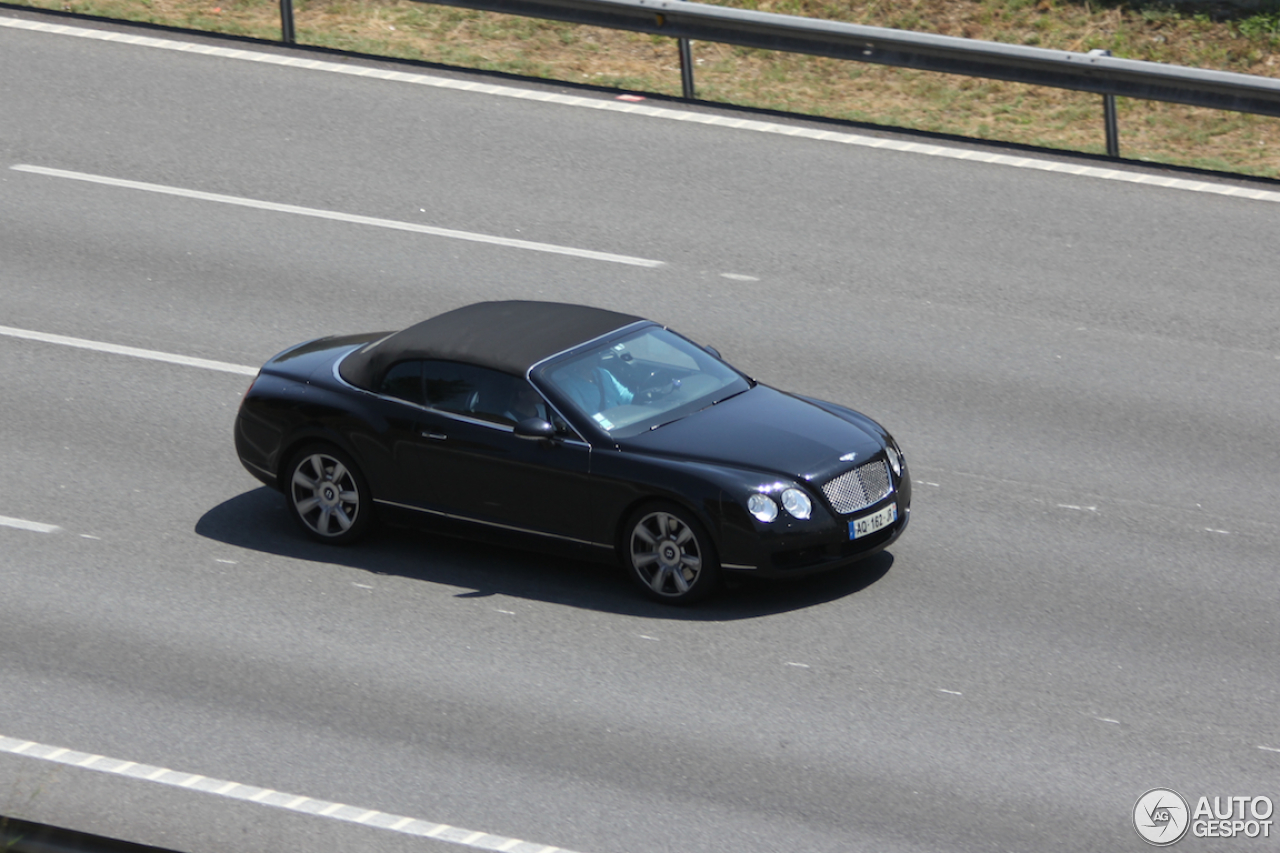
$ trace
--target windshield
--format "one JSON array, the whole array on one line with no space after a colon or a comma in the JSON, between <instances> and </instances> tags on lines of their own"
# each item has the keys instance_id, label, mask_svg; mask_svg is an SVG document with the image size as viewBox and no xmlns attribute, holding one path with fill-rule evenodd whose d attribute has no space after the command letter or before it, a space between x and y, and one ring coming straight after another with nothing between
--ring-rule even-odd
<instances>
[{"instance_id":1,"label":"windshield","mask_svg":"<svg viewBox=\"0 0 1280 853\"><path fill-rule=\"evenodd\" d=\"M565 403L617 439L632 436L674 421L750 388L748 380L708 352L675 333L651 325L626 336L556 360L535 371L535 377Z\"/></svg>"}]
</instances>

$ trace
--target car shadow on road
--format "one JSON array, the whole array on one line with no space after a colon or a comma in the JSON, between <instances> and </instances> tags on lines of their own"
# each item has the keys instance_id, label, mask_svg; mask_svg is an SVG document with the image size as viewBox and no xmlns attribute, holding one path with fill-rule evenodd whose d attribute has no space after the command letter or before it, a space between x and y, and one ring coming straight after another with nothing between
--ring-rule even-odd
<instances>
[{"instance_id":1,"label":"car shadow on road","mask_svg":"<svg viewBox=\"0 0 1280 853\"><path fill-rule=\"evenodd\" d=\"M881 580L891 568L894 558L886 552L842 570L794 580L773 582L750 578L731 578L712 599L692 607L675 607L646 600L616 566L384 526L354 547L327 546L308 539L294 524L279 493L263 486L230 499L207 511L195 524L197 535L240 548L320 564L340 565L379 575L398 576L461 589L458 599L502 595L630 616L688 621L723 621L755 618L799 610L851 596Z\"/></svg>"}]
</instances>

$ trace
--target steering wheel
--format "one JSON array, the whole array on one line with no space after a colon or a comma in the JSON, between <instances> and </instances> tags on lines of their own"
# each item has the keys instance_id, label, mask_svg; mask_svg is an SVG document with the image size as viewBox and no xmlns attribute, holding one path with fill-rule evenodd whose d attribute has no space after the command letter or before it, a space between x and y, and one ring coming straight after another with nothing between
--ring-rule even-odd
<instances>
[{"instance_id":1,"label":"steering wheel","mask_svg":"<svg viewBox=\"0 0 1280 853\"><path fill-rule=\"evenodd\" d=\"M641 398L644 403L651 403L662 399L673 393L681 384L680 379L671 379L664 383L652 385L641 390L637 396ZM650 381L656 379L656 373L651 373L648 378Z\"/></svg>"}]
</instances>

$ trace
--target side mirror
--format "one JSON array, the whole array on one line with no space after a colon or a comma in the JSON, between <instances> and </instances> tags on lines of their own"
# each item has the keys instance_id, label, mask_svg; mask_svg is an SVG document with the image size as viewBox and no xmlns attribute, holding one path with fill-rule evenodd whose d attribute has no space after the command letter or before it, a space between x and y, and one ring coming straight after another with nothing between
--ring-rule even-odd
<instances>
[{"instance_id":1,"label":"side mirror","mask_svg":"<svg viewBox=\"0 0 1280 853\"><path fill-rule=\"evenodd\" d=\"M716 348L710 345L704 345L703 348L704 350L712 355L719 360L723 361L721 354Z\"/></svg>"},{"instance_id":2,"label":"side mirror","mask_svg":"<svg viewBox=\"0 0 1280 853\"><path fill-rule=\"evenodd\" d=\"M514 434L518 437L530 439L552 439L555 435L555 427L549 422L541 418L533 417L519 421L514 428Z\"/></svg>"}]
</instances>

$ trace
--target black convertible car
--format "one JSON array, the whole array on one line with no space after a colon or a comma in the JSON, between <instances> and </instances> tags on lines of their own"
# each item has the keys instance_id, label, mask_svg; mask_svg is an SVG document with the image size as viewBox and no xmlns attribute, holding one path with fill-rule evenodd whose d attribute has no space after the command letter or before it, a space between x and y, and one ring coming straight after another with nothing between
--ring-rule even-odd
<instances>
[{"instance_id":1,"label":"black convertible car","mask_svg":"<svg viewBox=\"0 0 1280 853\"><path fill-rule=\"evenodd\" d=\"M911 487L902 453L890 435L872 419L840 405L785 393L760 384L723 362L717 353L643 318L585 306L538 302L490 302L463 307L398 331L318 339L284 351L265 364L242 400L234 436L241 463L257 478L284 493L290 512L309 536L335 545L355 541L377 519L464 535L617 558L644 592L661 601L689 603L711 593L724 571L778 577L831 569L878 552L899 537L908 523Z\"/></svg>"}]
</instances>

